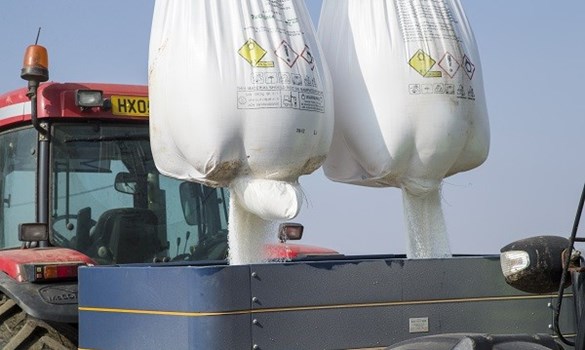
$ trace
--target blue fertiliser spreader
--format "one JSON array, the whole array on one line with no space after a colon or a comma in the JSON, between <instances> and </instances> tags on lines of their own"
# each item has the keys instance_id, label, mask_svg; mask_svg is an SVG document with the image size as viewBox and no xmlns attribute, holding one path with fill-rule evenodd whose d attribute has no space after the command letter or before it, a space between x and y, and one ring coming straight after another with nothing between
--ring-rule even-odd
<instances>
[{"instance_id":1,"label":"blue fertiliser spreader","mask_svg":"<svg viewBox=\"0 0 585 350\"><path fill-rule=\"evenodd\" d=\"M79 272L79 348L84 349L323 349L380 348L420 336L460 333L475 334L541 334L541 341L552 341L552 332L549 328L552 312L549 305L556 296L525 294L507 285L500 272L499 256L466 256L443 259L412 260L394 256L373 257L340 257L335 260L321 260L234 266L222 265L151 264L83 267ZM566 301L561 324L565 333L574 333L572 303Z\"/></svg>"}]
</instances>

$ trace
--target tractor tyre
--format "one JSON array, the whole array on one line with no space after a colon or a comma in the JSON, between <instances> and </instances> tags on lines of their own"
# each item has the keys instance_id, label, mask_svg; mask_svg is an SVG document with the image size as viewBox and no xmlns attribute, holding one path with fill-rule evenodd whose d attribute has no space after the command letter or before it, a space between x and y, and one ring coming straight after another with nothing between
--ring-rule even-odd
<instances>
[{"instance_id":1,"label":"tractor tyre","mask_svg":"<svg viewBox=\"0 0 585 350\"><path fill-rule=\"evenodd\" d=\"M5 295L0 293L0 347L5 350L23 350L27 349L36 350L64 350L77 349L77 326L75 325L60 323L53 323L37 319L29 315L25 312L11 299Z\"/></svg>"}]
</instances>

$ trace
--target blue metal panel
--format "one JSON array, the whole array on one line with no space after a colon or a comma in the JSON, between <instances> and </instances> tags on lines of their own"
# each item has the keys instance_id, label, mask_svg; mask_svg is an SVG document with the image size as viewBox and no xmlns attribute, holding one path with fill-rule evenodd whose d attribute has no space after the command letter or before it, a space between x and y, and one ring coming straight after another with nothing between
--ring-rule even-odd
<instances>
[{"instance_id":1,"label":"blue metal panel","mask_svg":"<svg viewBox=\"0 0 585 350\"><path fill-rule=\"evenodd\" d=\"M379 259L341 259L334 261L320 261L264 264L245 266L178 266L160 265L150 266L92 267L80 269L80 348L92 349L251 349L254 345L258 349L327 349L381 347L422 335L463 332L494 333L550 333L548 327L553 313L547 306L552 296L536 296L516 291L505 283L496 257L461 257L452 259L412 260L397 258ZM563 313L564 331L573 332L572 311ZM572 299L564 304L568 311Z\"/></svg>"},{"instance_id":2,"label":"blue metal panel","mask_svg":"<svg viewBox=\"0 0 585 350\"><path fill-rule=\"evenodd\" d=\"M250 298L246 293L249 289L249 266L173 266L123 265L104 267L83 267L79 269L79 306L86 306L137 309L175 311L196 311L200 312L240 310L249 308Z\"/></svg>"},{"instance_id":3,"label":"blue metal panel","mask_svg":"<svg viewBox=\"0 0 585 350\"><path fill-rule=\"evenodd\" d=\"M203 343L207 349L237 349L243 344L251 344L249 328L250 314L241 310L250 310L249 266L236 267L217 266L197 267L190 266L170 267L146 266L82 267L79 272L79 306L80 310L79 329L79 347L87 349L196 349Z\"/></svg>"},{"instance_id":4,"label":"blue metal panel","mask_svg":"<svg viewBox=\"0 0 585 350\"><path fill-rule=\"evenodd\" d=\"M250 349L251 345L249 328L250 322L250 315L239 315L216 317L186 317L97 312L80 312L79 345L80 349L98 349L123 350L138 349L142 350L155 349L171 349L175 350L188 349Z\"/></svg>"}]
</instances>

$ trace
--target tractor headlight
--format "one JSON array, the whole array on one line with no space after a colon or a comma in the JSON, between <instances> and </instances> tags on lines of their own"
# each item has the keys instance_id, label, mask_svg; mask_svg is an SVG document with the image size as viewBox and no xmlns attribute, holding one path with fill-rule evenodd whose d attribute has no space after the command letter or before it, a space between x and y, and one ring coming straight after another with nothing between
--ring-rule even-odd
<instances>
[{"instance_id":1,"label":"tractor headlight","mask_svg":"<svg viewBox=\"0 0 585 350\"><path fill-rule=\"evenodd\" d=\"M526 239L509 244L501 249L500 261L503 274L507 283L513 287L519 290L531 293L550 293L558 291L562 273L563 259L563 253L569 246L569 241L565 238L554 236L540 236ZM565 288L569 285L571 281L567 281Z\"/></svg>"},{"instance_id":2,"label":"tractor headlight","mask_svg":"<svg viewBox=\"0 0 585 350\"><path fill-rule=\"evenodd\" d=\"M103 94L102 90L76 90L76 98L75 100L76 106L83 108L102 107L104 103Z\"/></svg>"}]
</instances>

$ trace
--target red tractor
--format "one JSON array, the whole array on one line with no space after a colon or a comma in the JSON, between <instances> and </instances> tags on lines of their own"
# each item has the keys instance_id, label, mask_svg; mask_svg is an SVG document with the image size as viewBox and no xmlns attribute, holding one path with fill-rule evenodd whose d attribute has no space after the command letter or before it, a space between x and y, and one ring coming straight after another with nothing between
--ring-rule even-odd
<instances>
[{"instance_id":1,"label":"red tractor","mask_svg":"<svg viewBox=\"0 0 585 350\"><path fill-rule=\"evenodd\" d=\"M82 265L144 263L176 261L224 260L227 252L228 191L224 188L212 188L163 176L156 169L150 149L148 116L149 110L147 86L43 82L48 81L48 61L46 49L37 45L28 47L21 76L30 83L27 88L0 95L0 197L3 203L0 213L0 344L5 349L27 348L33 346L52 349L75 348L77 343L77 268ZM336 254L332 250L298 245L275 244L266 248L275 259L288 259L303 255ZM298 234L299 225L283 225L280 233L282 241L292 237L288 232L293 231Z\"/></svg>"}]
</instances>

